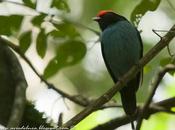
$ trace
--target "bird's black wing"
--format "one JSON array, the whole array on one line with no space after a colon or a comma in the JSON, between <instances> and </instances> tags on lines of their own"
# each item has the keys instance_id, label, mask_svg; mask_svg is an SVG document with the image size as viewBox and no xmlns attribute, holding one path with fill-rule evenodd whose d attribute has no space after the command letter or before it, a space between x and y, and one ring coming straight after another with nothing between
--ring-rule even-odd
<instances>
[{"instance_id":1,"label":"bird's black wing","mask_svg":"<svg viewBox=\"0 0 175 130\"><path fill-rule=\"evenodd\" d=\"M110 74L115 84L117 81L118 81L111 69L110 65L108 63L104 53L104 47L102 43L101 45L101 49L103 58L108 71Z\"/></svg>"},{"instance_id":2,"label":"bird's black wing","mask_svg":"<svg viewBox=\"0 0 175 130\"><path fill-rule=\"evenodd\" d=\"M141 69L141 70L137 75L137 79L139 83L139 84L136 89L137 92L138 89L140 85L141 87L141 85L143 81L143 69ZM137 30L137 34L139 39L141 48L140 53L140 60L143 56L143 44L140 34L140 32L136 29Z\"/></svg>"}]
</instances>

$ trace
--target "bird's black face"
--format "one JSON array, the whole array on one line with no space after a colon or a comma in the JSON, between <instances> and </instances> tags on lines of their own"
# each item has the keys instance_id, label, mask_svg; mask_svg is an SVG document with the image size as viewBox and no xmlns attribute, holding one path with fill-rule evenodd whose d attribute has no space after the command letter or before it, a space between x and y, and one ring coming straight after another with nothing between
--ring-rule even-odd
<instances>
[{"instance_id":1,"label":"bird's black face","mask_svg":"<svg viewBox=\"0 0 175 130\"><path fill-rule=\"evenodd\" d=\"M108 27L108 26L113 24L117 22L122 20L126 20L124 17L115 13L110 11L111 12L105 11L100 12L98 15L96 15L98 16L92 19L98 22L100 27L102 31Z\"/></svg>"}]
</instances>

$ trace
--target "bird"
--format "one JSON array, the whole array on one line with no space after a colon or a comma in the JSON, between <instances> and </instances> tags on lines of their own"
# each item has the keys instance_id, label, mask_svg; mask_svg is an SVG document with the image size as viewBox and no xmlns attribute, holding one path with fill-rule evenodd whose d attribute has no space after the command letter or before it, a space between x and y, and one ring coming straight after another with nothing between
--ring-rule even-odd
<instances>
[{"instance_id":1,"label":"bird","mask_svg":"<svg viewBox=\"0 0 175 130\"><path fill-rule=\"evenodd\" d=\"M102 10L93 18L98 24L102 32L100 38L102 55L106 66L108 71L110 74L114 82L115 83L120 80L122 76L127 73L131 67L137 64L142 57L143 55L143 45L141 37L139 32L135 26L131 23L123 16L116 13L111 10ZM133 78L119 91L121 96L122 105L125 112L125 113L131 117L137 112L136 99L136 93L142 81L143 74L143 70L142 70ZM133 125L133 122L130 123Z\"/></svg>"}]
</instances>

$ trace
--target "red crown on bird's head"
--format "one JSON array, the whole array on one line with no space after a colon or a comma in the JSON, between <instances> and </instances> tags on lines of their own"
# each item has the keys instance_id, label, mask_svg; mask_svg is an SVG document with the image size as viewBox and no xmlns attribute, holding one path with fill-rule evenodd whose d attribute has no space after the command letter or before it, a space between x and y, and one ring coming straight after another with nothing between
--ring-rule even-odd
<instances>
[{"instance_id":1,"label":"red crown on bird's head","mask_svg":"<svg viewBox=\"0 0 175 130\"><path fill-rule=\"evenodd\" d=\"M111 10L102 10L96 15L99 17L104 15L110 12L114 12Z\"/></svg>"}]
</instances>

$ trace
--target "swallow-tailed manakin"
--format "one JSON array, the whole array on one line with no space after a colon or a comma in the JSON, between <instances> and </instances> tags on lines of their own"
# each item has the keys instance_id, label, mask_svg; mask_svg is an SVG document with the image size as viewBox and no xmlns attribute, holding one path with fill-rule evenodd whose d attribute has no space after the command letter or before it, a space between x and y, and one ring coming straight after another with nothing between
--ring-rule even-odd
<instances>
[{"instance_id":1,"label":"swallow-tailed manakin","mask_svg":"<svg viewBox=\"0 0 175 130\"><path fill-rule=\"evenodd\" d=\"M102 32L101 39L100 37L101 45L102 55L107 68L112 78L115 83L125 74L126 74L133 65L137 64L140 58L142 57L143 53L143 46L141 38L139 33L135 26L130 23L126 18L109 10L103 10L98 13L98 15L93 19L98 22L99 25ZM138 90L142 76L142 71L140 71L137 75L124 86L120 91L122 104L125 112L128 115L132 117L136 111L137 110L136 103L136 91Z\"/></svg>"}]
</instances>

